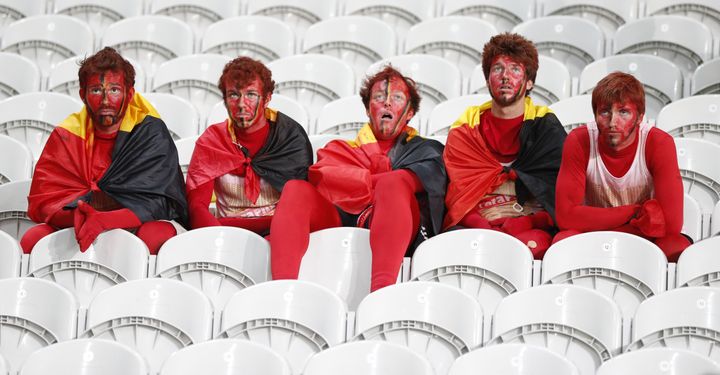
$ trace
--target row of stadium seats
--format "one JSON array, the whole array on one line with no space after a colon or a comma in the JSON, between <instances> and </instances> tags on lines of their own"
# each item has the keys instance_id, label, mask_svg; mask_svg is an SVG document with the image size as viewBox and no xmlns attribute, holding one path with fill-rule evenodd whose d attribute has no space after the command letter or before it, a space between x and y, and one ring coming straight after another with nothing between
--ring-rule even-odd
<instances>
[{"instance_id":1,"label":"row of stadium seats","mask_svg":"<svg viewBox=\"0 0 720 375\"><path fill-rule=\"evenodd\" d=\"M351 340L385 340L406 346L428 359L437 374L446 374L456 358L482 346L516 343L545 347L569 359L583 375L593 375L598 366L623 352L656 347L687 349L720 361L717 319L713 319L719 306L717 276L720 271L719 237L692 244L681 256L675 269L655 245L639 237L613 232L597 232L574 236L552 245L542 262L535 262L526 246L513 237L492 230L461 230L438 235L420 245L401 279L409 280L369 294L370 254L368 230L356 228L335 228L312 233L307 255L303 259L299 279L269 281L269 246L263 238L239 228L215 227L184 232L166 243L155 258L150 256L142 241L123 229L106 232L84 253L79 252L71 228L42 238L27 261L28 272L21 279L8 272L21 270L19 246L9 236L3 235L0 289L0 315L6 318L0 326L0 354L16 371L29 355L42 347L75 338L111 339L131 346L147 359L152 373L157 373L165 359L177 350L212 339L242 338L271 347L287 359L294 373L299 373L313 354Z\"/></svg>"}]
</instances>

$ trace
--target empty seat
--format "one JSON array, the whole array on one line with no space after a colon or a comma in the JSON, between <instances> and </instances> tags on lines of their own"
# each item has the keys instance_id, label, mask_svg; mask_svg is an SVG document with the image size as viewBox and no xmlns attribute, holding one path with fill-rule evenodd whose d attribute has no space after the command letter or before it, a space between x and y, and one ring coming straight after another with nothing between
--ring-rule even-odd
<instances>
[{"instance_id":1,"label":"empty seat","mask_svg":"<svg viewBox=\"0 0 720 375\"><path fill-rule=\"evenodd\" d=\"M276 83L275 93L287 96L298 101L307 109L310 117L310 134L314 128L313 125L323 105L337 99L355 94L355 78L351 65L335 57L317 54L302 54L279 59L272 62L266 66L272 71L273 78Z\"/></svg>"},{"instance_id":2,"label":"empty seat","mask_svg":"<svg viewBox=\"0 0 720 375\"><path fill-rule=\"evenodd\" d=\"M195 145L196 141L199 136L194 136L175 141L175 145L178 151L179 164L183 173L186 178L189 165Z\"/></svg>"},{"instance_id":3,"label":"empty seat","mask_svg":"<svg viewBox=\"0 0 720 375\"><path fill-rule=\"evenodd\" d=\"M539 53L555 59L563 63L568 69L572 77L579 77L581 71L588 64L603 57L605 49L605 35L598 25L586 19L570 16L548 16L527 21L513 28L513 32L520 34L533 41Z\"/></svg>"},{"instance_id":4,"label":"empty seat","mask_svg":"<svg viewBox=\"0 0 720 375\"><path fill-rule=\"evenodd\" d=\"M628 321L632 318L637 307L644 300L665 290L667 282L667 260L663 252L653 243L641 237L619 232L599 231L575 235L553 244L544 256L542 264L542 283L547 284L571 284L594 289L614 300L622 310L624 319Z\"/></svg>"},{"instance_id":5,"label":"empty seat","mask_svg":"<svg viewBox=\"0 0 720 375\"><path fill-rule=\"evenodd\" d=\"M0 100L23 93L39 91L41 87L41 74L37 65L30 59L15 53L5 52L0 52L0 64L3 68L0 72Z\"/></svg>"},{"instance_id":6,"label":"empty seat","mask_svg":"<svg viewBox=\"0 0 720 375\"><path fill-rule=\"evenodd\" d=\"M536 4L536 0L516 0L509 2L501 0L446 0L441 2L441 9L440 13L444 16L453 15L473 16L487 21L494 25L500 33L509 31L516 25L535 16Z\"/></svg>"},{"instance_id":7,"label":"empty seat","mask_svg":"<svg viewBox=\"0 0 720 375\"><path fill-rule=\"evenodd\" d=\"M638 2L635 0L541 0L538 5L538 14L543 16L564 15L575 16L587 19L598 25L604 31L606 38L611 38L619 26L620 26L631 20L638 18Z\"/></svg>"},{"instance_id":8,"label":"empty seat","mask_svg":"<svg viewBox=\"0 0 720 375\"><path fill-rule=\"evenodd\" d=\"M708 140L712 142L720 145L720 95L699 95L685 98L678 100L666 105L660 112L657 118L656 126L675 137L696 137Z\"/></svg>"},{"instance_id":9,"label":"empty seat","mask_svg":"<svg viewBox=\"0 0 720 375\"><path fill-rule=\"evenodd\" d=\"M718 330L720 332L720 325L716 318L716 313L720 307L719 289L710 287L684 287L670 290L648 299L639 306L633 324L632 340L626 351L644 350L648 348L664 347L691 350L715 361L720 358Z\"/></svg>"},{"instance_id":10,"label":"empty seat","mask_svg":"<svg viewBox=\"0 0 720 375\"><path fill-rule=\"evenodd\" d=\"M691 375L706 375L720 373L720 366L705 356L699 354L684 350L665 348L652 348L626 353L610 360L603 364L597 371L597 375L612 375L623 374L646 375L676 374Z\"/></svg>"},{"instance_id":11,"label":"empty seat","mask_svg":"<svg viewBox=\"0 0 720 375\"><path fill-rule=\"evenodd\" d=\"M309 132L309 116L307 111L303 105L296 100L287 96L280 94L273 94L269 103L268 102L268 107L284 114L291 118L300 124L306 132ZM207 119L206 124L201 127L201 132L208 126L227 120L228 116L227 110L223 101L220 101L213 106Z\"/></svg>"},{"instance_id":12,"label":"empty seat","mask_svg":"<svg viewBox=\"0 0 720 375\"><path fill-rule=\"evenodd\" d=\"M33 278L14 278L0 280L0 351L0 356L4 357L10 374L16 374L29 355L37 350L59 342L70 340L75 337L77 320L77 308L76 303L71 293L54 283L44 280Z\"/></svg>"},{"instance_id":13,"label":"empty seat","mask_svg":"<svg viewBox=\"0 0 720 375\"><path fill-rule=\"evenodd\" d=\"M53 233L44 237L34 246L28 262L28 276L45 279L55 282L72 292L80 307L87 308L93 298L101 291L120 283L147 277L148 260L149 252L144 242L128 231L117 229L101 233L93 244L84 252L80 252L73 228L67 228Z\"/></svg>"},{"instance_id":14,"label":"empty seat","mask_svg":"<svg viewBox=\"0 0 720 375\"><path fill-rule=\"evenodd\" d=\"M192 29L185 23L169 16L146 15L127 18L114 23L107 28L102 38L101 45L113 47L121 54L132 59L141 65L148 78L153 77L160 64L177 57L191 54L193 50L193 41L194 35Z\"/></svg>"},{"instance_id":15,"label":"empty seat","mask_svg":"<svg viewBox=\"0 0 720 375\"><path fill-rule=\"evenodd\" d=\"M568 359L545 348L521 344L505 344L490 346L475 350L458 358L450 369L449 375L475 375L479 369L488 374L519 375L544 375L548 374L559 375L579 375L578 369Z\"/></svg>"},{"instance_id":16,"label":"empty seat","mask_svg":"<svg viewBox=\"0 0 720 375\"><path fill-rule=\"evenodd\" d=\"M683 183L686 193L690 195L697 201L701 208L703 213L703 233L709 233L710 218L714 207L720 200L720 170L714 162L714 158L720 154L720 145L715 144L705 140L689 138L674 138L675 142L680 172L683 179Z\"/></svg>"},{"instance_id":17,"label":"empty seat","mask_svg":"<svg viewBox=\"0 0 720 375\"><path fill-rule=\"evenodd\" d=\"M349 15L359 15L375 17L390 25L395 31L401 45L408 31L411 26L434 17L435 13L435 6L434 1L396 0L356 0L344 2L344 14Z\"/></svg>"},{"instance_id":18,"label":"empty seat","mask_svg":"<svg viewBox=\"0 0 720 375\"><path fill-rule=\"evenodd\" d=\"M221 310L227 301L235 292L250 286L270 279L270 250L268 242L259 235L241 228L216 226L197 229L180 234L168 240L161 248L156 259L155 272L156 276L183 281L201 290L213 303L217 311Z\"/></svg>"},{"instance_id":19,"label":"empty seat","mask_svg":"<svg viewBox=\"0 0 720 375\"><path fill-rule=\"evenodd\" d=\"M21 276L22 251L17 240L7 233L0 231L0 279L13 278Z\"/></svg>"},{"instance_id":20,"label":"empty seat","mask_svg":"<svg viewBox=\"0 0 720 375\"><path fill-rule=\"evenodd\" d=\"M379 341L363 341L343 344L323 351L311 357L302 375L335 375L339 374L352 375L392 375L401 374L424 375L435 375L435 373L427 360L423 357L404 346L392 343Z\"/></svg>"},{"instance_id":21,"label":"empty seat","mask_svg":"<svg viewBox=\"0 0 720 375\"><path fill-rule=\"evenodd\" d=\"M197 54L195 55L183 56L166 62L160 65L153 79L151 91L172 94L187 100L194 104L199 111L200 123L204 123L211 109L218 101L222 100L222 95L217 85L217 81L221 74L226 63L230 61L230 57L213 54Z\"/></svg>"},{"instance_id":22,"label":"empty seat","mask_svg":"<svg viewBox=\"0 0 720 375\"><path fill-rule=\"evenodd\" d=\"M693 95L710 94L720 94L720 58L715 58L715 59L705 62L696 69L692 77L692 81L690 93Z\"/></svg>"},{"instance_id":23,"label":"empty seat","mask_svg":"<svg viewBox=\"0 0 720 375\"><path fill-rule=\"evenodd\" d=\"M712 57L713 37L709 28L701 22L687 17L670 15L659 15L632 21L620 27L615 34L613 48L614 54L639 53L655 55L669 60L676 64L683 72L684 78L689 78L698 66Z\"/></svg>"},{"instance_id":24,"label":"empty seat","mask_svg":"<svg viewBox=\"0 0 720 375\"><path fill-rule=\"evenodd\" d=\"M303 53L317 53L337 57L351 65L358 80L362 79L368 67L375 61L395 55L397 50L397 42L394 29L386 23L373 17L363 16L345 16L336 17L313 24L306 31L302 48Z\"/></svg>"},{"instance_id":25,"label":"empty seat","mask_svg":"<svg viewBox=\"0 0 720 375\"><path fill-rule=\"evenodd\" d=\"M697 20L710 27L714 35L720 34L720 1L716 0L655 0L644 2L646 15L649 16L666 15L675 15L686 16Z\"/></svg>"},{"instance_id":26,"label":"empty seat","mask_svg":"<svg viewBox=\"0 0 720 375\"><path fill-rule=\"evenodd\" d=\"M446 374L449 368L456 358L478 347L482 341L483 311L477 301L470 295L457 288L439 283L418 281L397 284L386 287L369 294L360 304L357 310L355 329L357 340L382 340L403 345L428 359L437 374Z\"/></svg>"},{"instance_id":27,"label":"empty seat","mask_svg":"<svg viewBox=\"0 0 720 375\"><path fill-rule=\"evenodd\" d=\"M166 93L148 93L143 95L152 105L158 112L174 140L197 136L199 131L199 115L197 110L193 104L186 99L179 96Z\"/></svg>"},{"instance_id":28,"label":"empty seat","mask_svg":"<svg viewBox=\"0 0 720 375\"><path fill-rule=\"evenodd\" d=\"M194 34L197 39L196 46L208 26L224 18L228 18L240 15L240 1L213 0L150 0L150 14L171 16L180 20L192 27Z\"/></svg>"},{"instance_id":29,"label":"empty seat","mask_svg":"<svg viewBox=\"0 0 720 375\"><path fill-rule=\"evenodd\" d=\"M6 27L1 44L2 51L18 53L29 58L37 63L44 78L58 62L71 57L87 55L93 51L94 43L93 32L85 22L73 17L62 15L37 15L16 21Z\"/></svg>"},{"instance_id":30,"label":"empty seat","mask_svg":"<svg viewBox=\"0 0 720 375\"><path fill-rule=\"evenodd\" d=\"M246 14L251 15L259 15L272 17L280 20L294 31L297 37L296 44L301 45L302 38L306 30L309 26L322 20L329 19L338 15L337 1L333 0L305 0L301 1L291 0L245 0L247 8Z\"/></svg>"},{"instance_id":31,"label":"empty seat","mask_svg":"<svg viewBox=\"0 0 720 375\"><path fill-rule=\"evenodd\" d=\"M247 56L265 63L284 57L293 55L295 47L295 35L292 29L286 24L277 19L264 16L239 16L222 20L210 25L203 35L199 52L226 55L230 57Z\"/></svg>"},{"instance_id":32,"label":"empty seat","mask_svg":"<svg viewBox=\"0 0 720 375\"><path fill-rule=\"evenodd\" d=\"M122 19L141 15L143 12L143 5L142 1L113 0L53 0L53 13L62 14L74 17L82 20L90 26L94 33L97 42L102 35L109 25Z\"/></svg>"},{"instance_id":33,"label":"empty seat","mask_svg":"<svg viewBox=\"0 0 720 375\"><path fill-rule=\"evenodd\" d=\"M688 236L695 242L700 241L703 237L703 225L702 221L703 217L702 211L697 201L693 197L688 194L684 194L683 209L683 226L680 232Z\"/></svg>"},{"instance_id":34,"label":"empty seat","mask_svg":"<svg viewBox=\"0 0 720 375\"><path fill-rule=\"evenodd\" d=\"M14 96L0 102L0 134L5 134L23 143L29 147L35 160L39 158L46 141L53 129L70 114L80 111L83 105L81 101L62 94L45 92L34 92Z\"/></svg>"},{"instance_id":35,"label":"empty seat","mask_svg":"<svg viewBox=\"0 0 720 375\"><path fill-rule=\"evenodd\" d=\"M335 100L323 106L318 116L316 131L317 134L327 134L336 135L347 138L354 138L360 128L369 121L367 112L359 95L353 95Z\"/></svg>"},{"instance_id":36,"label":"empty seat","mask_svg":"<svg viewBox=\"0 0 720 375\"><path fill-rule=\"evenodd\" d=\"M81 62L88 56L76 56L64 60L57 63L50 72L48 77L46 91L55 92L67 95L80 100L79 92L80 86L78 74ZM134 87L136 91L143 92L145 88L145 78L142 66L130 59L126 58L133 66L135 73L135 82Z\"/></svg>"},{"instance_id":37,"label":"empty seat","mask_svg":"<svg viewBox=\"0 0 720 375\"><path fill-rule=\"evenodd\" d=\"M19 375L45 375L49 374L62 375L148 375L148 370L145 361L140 354L126 346L117 342L105 340L79 339L60 343L37 350L30 355L20 371Z\"/></svg>"},{"instance_id":38,"label":"empty seat","mask_svg":"<svg viewBox=\"0 0 720 375\"><path fill-rule=\"evenodd\" d=\"M454 98L441 103L434 107L430 114L426 133L430 136L445 135L449 132L450 127L467 108L471 106L478 106L492 99L489 94L475 94L473 95L466 95Z\"/></svg>"},{"instance_id":39,"label":"empty seat","mask_svg":"<svg viewBox=\"0 0 720 375\"><path fill-rule=\"evenodd\" d=\"M531 252L522 242L511 236L500 232L481 229L466 229L446 232L422 242L413 255L411 267L411 280L432 281L453 286L466 292L478 300L485 314L485 330L488 337L489 335L491 317L500 301L507 296L520 290L530 288L532 284L532 271L533 257Z\"/></svg>"},{"instance_id":40,"label":"empty seat","mask_svg":"<svg viewBox=\"0 0 720 375\"><path fill-rule=\"evenodd\" d=\"M553 112L568 133L573 129L591 122L595 122L595 119L591 104L591 94L584 94L570 97L551 104L549 107Z\"/></svg>"},{"instance_id":41,"label":"empty seat","mask_svg":"<svg viewBox=\"0 0 720 375\"><path fill-rule=\"evenodd\" d=\"M1 37L6 26L13 22L26 17L37 15L44 14L47 6L47 0L28 1L26 0L2 0L0 3L0 35Z\"/></svg>"},{"instance_id":42,"label":"empty seat","mask_svg":"<svg viewBox=\"0 0 720 375\"><path fill-rule=\"evenodd\" d=\"M27 208L28 204L27 199L30 189L31 179L17 181L11 182L0 185L0 230L8 234L19 241L27 230L36 224L27 216Z\"/></svg>"},{"instance_id":43,"label":"empty seat","mask_svg":"<svg viewBox=\"0 0 720 375\"><path fill-rule=\"evenodd\" d=\"M404 50L405 54L427 54L441 57L455 64L460 70L464 77L469 77L475 67L481 59L484 45L489 41L492 36L498 33L497 29L490 23L474 17L464 16L447 16L443 17L430 19L414 25L409 29L406 39Z\"/></svg>"},{"instance_id":44,"label":"empty seat","mask_svg":"<svg viewBox=\"0 0 720 375\"><path fill-rule=\"evenodd\" d=\"M160 375L188 375L203 374L210 375L233 374L282 375L293 375L288 363L281 355L265 346L245 340L235 339L227 339L225 340L215 340L193 345L178 351L170 356L163 365Z\"/></svg>"},{"instance_id":45,"label":"empty seat","mask_svg":"<svg viewBox=\"0 0 720 375\"><path fill-rule=\"evenodd\" d=\"M142 355L147 362L151 375L159 372L161 365L170 354L184 347L209 340L212 334L213 307L209 300L198 290L180 281L156 278L125 282L104 290L93 299L87 311L85 330L81 337L117 341L134 349Z\"/></svg>"},{"instance_id":46,"label":"empty seat","mask_svg":"<svg viewBox=\"0 0 720 375\"><path fill-rule=\"evenodd\" d=\"M363 228L340 227L321 230L310 234L308 248L301 262L297 279L317 283L333 291L344 300L350 311L355 311L360 302L370 291L370 285L372 254L369 242L369 230Z\"/></svg>"},{"instance_id":47,"label":"empty seat","mask_svg":"<svg viewBox=\"0 0 720 375\"><path fill-rule=\"evenodd\" d=\"M626 53L620 55L610 56L594 62L585 67L580 75L579 92L583 94L590 94L599 81L614 71L619 71L631 74L642 83L645 91L645 100L646 104L645 115L646 119L655 119L662 108L666 105L682 97L683 91L683 78L682 73L676 65L666 59L656 56L631 53Z\"/></svg>"},{"instance_id":48,"label":"empty seat","mask_svg":"<svg viewBox=\"0 0 720 375\"><path fill-rule=\"evenodd\" d=\"M697 286L709 286L716 287L720 286L720 257L717 250L720 245L720 237L711 237L693 244L687 248L680 256L677 263L676 276L676 287Z\"/></svg>"},{"instance_id":49,"label":"empty seat","mask_svg":"<svg viewBox=\"0 0 720 375\"><path fill-rule=\"evenodd\" d=\"M28 147L23 143L9 136L0 134L0 185L14 181L31 179L33 169L33 158L32 153Z\"/></svg>"},{"instance_id":50,"label":"empty seat","mask_svg":"<svg viewBox=\"0 0 720 375\"><path fill-rule=\"evenodd\" d=\"M576 365L581 375L594 375L596 369L605 361L620 353L621 347L622 314L618 307L612 300L598 292L588 288L570 285L543 285L518 292L503 299L496 309L493 322L493 339L490 344L511 343L522 343L547 348L560 355L567 358Z\"/></svg>"},{"instance_id":51,"label":"empty seat","mask_svg":"<svg viewBox=\"0 0 720 375\"><path fill-rule=\"evenodd\" d=\"M307 361L313 354L344 342L346 338L346 319L347 309L345 304L335 293L324 287L313 283L296 280L276 280L255 285L238 292L231 297L222 313L222 321L217 338L243 338L270 347L285 357L289 362L294 374L300 374Z\"/></svg>"}]
</instances>

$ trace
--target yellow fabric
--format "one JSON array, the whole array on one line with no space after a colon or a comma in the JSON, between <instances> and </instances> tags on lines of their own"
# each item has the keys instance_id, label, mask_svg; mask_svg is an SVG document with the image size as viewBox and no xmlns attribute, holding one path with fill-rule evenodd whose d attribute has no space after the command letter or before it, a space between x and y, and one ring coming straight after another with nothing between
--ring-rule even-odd
<instances>
[{"instance_id":1,"label":"yellow fabric","mask_svg":"<svg viewBox=\"0 0 720 375\"><path fill-rule=\"evenodd\" d=\"M154 107L144 98L140 94L136 92L128 105L127 109L120 126L119 131L130 132L137 125L148 115L159 118L160 116ZM64 120L59 125L82 139L86 139L88 134L92 134L93 125L89 118L86 106L83 106L80 112L74 113L70 115Z\"/></svg>"},{"instance_id":2,"label":"yellow fabric","mask_svg":"<svg viewBox=\"0 0 720 375\"><path fill-rule=\"evenodd\" d=\"M360 147L367 144L377 143L377 139L375 137L370 124L366 123L358 132L357 136L355 140L345 140L351 147ZM409 141L418 135L418 131L408 125L405 130L407 135L406 142Z\"/></svg>"},{"instance_id":3,"label":"yellow fabric","mask_svg":"<svg viewBox=\"0 0 720 375\"><path fill-rule=\"evenodd\" d=\"M468 107L464 113L451 125L451 129L459 127L467 124L471 128L473 128L480 124L480 118L483 113L491 108L492 101L488 101L478 106L474 106ZM524 121L531 120L543 117L548 113L552 113L552 110L546 106L538 106L534 105L530 97L525 97Z\"/></svg>"}]
</instances>

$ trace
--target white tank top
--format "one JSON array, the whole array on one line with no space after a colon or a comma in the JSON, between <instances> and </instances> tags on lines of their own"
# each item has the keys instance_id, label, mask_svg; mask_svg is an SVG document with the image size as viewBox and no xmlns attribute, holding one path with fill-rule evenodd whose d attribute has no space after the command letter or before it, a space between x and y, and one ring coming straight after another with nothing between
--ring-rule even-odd
<instances>
[{"instance_id":1,"label":"white tank top","mask_svg":"<svg viewBox=\"0 0 720 375\"><path fill-rule=\"evenodd\" d=\"M623 176L615 177L608 171L598 151L598 140L599 132L596 124L592 122L587 124L589 139L590 150L586 176L585 204L594 207L614 207L633 204L639 204L653 197L654 193L652 176L648 170L645 158L645 149L648 133L653 126L647 122L640 123L639 134L639 140L634 159L628 171Z\"/></svg>"}]
</instances>

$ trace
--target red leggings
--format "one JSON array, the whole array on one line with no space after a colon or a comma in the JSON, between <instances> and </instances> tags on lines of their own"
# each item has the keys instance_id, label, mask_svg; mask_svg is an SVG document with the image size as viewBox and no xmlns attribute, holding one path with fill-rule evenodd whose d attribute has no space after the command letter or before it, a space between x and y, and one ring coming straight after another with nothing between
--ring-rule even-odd
<instances>
[{"instance_id":1,"label":"red leggings","mask_svg":"<svg viewBox=\"0 0 720 375\"><path fill-rule=\"evenodd\" d=\"M378 180L375 186L373 201L374 210L370 225L370 244L372 251L371 291L394 284L406 250L418 230L420 214L413 186L400 174L390 173ZM335 206L317 191L313 184L300 180L292 180L285 185L272 222L270 240L272 252L272 279L293 279L297 278L302 258L308 247L310 232L342 225L340 216Z\"/></svg>"},{"instance_id":2,"label":"red leggings","mask_svg":"<svg viewBox=\"0 0 720 375\"><path fill-rule=\"evenodd\" d=\"M172 237L177 234L175 228L171 223L164 221L151 221L142 224L137 230L135 234L147 245L151 254L155 255L163 244ZM37 242L44 237L58 230L49 224L38 224L28 230L23 236L20 243L24 253L29 254Z\"/></svg>"}]
</instances>

